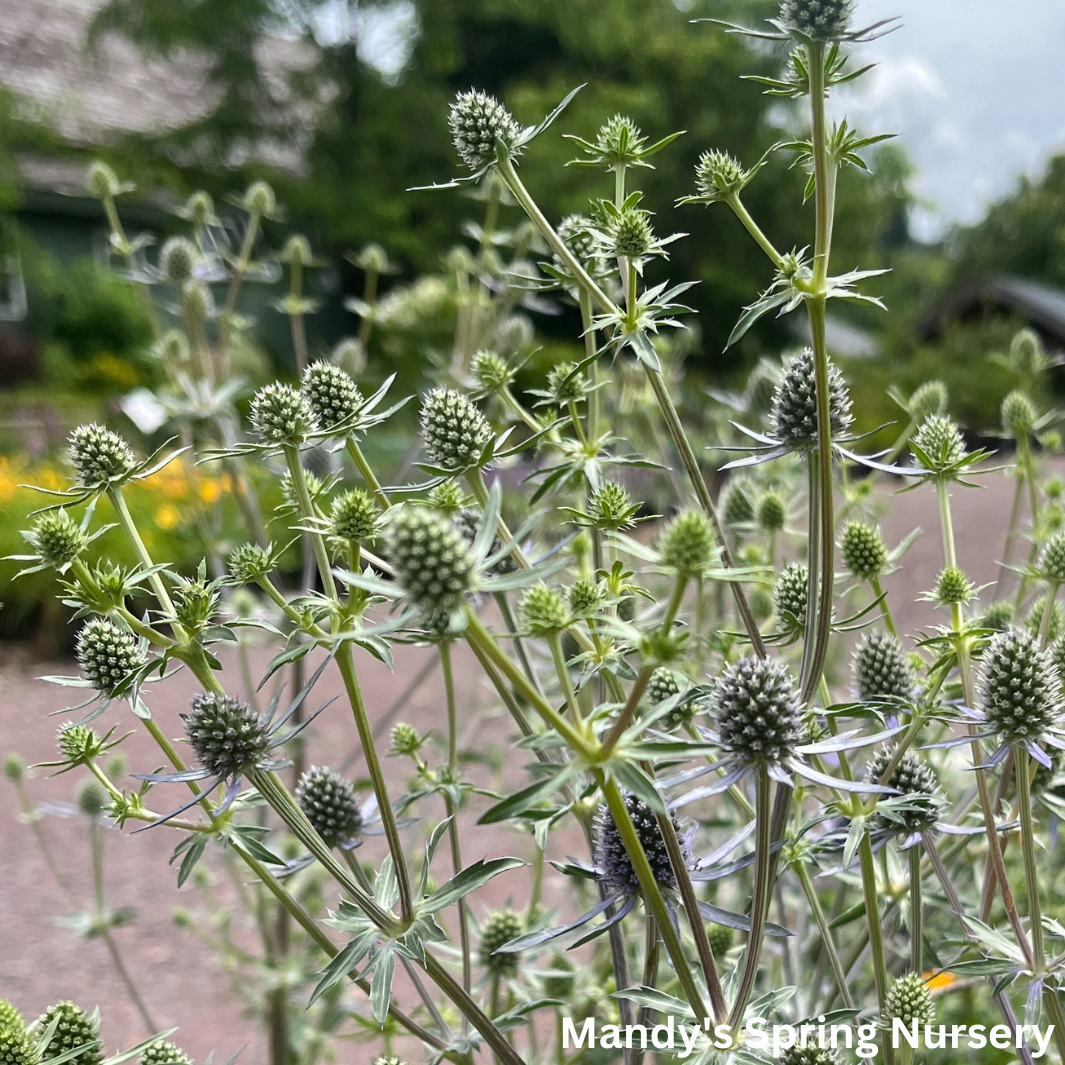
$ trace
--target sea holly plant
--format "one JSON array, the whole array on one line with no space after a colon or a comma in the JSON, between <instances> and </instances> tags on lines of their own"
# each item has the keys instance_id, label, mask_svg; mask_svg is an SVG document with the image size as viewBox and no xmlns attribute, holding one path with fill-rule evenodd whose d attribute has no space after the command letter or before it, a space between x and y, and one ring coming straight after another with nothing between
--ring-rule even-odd
<instances>
[{"instance_id":1,"label":"sea holly plant","mask_svg":"<svg viewBox=\"0 0 1065 1065\"><path fill-rule=\"evenodd\" d=\"M100 796L97 823L172 836L177 883L205 892L221 873L237 884L262 950L241 952L239 935L201 936L252 989L269 1035L271 1065L313 1065L329 1040L358 1036L378 1063L569 1065L586 1057L565 1035L580 1020L622 1028L670 1019L696 1031L687 1061L768 1061L747 1023L866 1025L888 1065L913 1056L893 1042L893 1024L1000 1014L1026 1063L1046 1035L1065 1048L1065 937L1050 889L1061 869L1054 847L1062 795L1065 542L1061 532L1061 489L1037 460L1056 415L1037 408L1028 391L1052 362L1026 337L1011 348L1001 457L967 438L939 381L892 394L902 413L884 454L863 455L844 367L829 360L824 323L829 299L876 301L874 271L831 272L834 206L839 169L865 166L880 137L826 122L826 93L864 73L850 53L888 25L855 28L848 0L786 0L761 36L790 51L779 77L758 79L810 128L753 163L735 160L724 145L702 145L690 207L730 208L771 262L775 277L739 316L737 337L765 314L806 311L811 347L762 360L739 391L710 393L704 418L686 419L676 401L692 336L685 280L667 280L676 226L647 210L637 180L679 136L615 116L573 143L590 186L586 210L554 221L519 172L545 128L566 122L565 101L540 124L525 127L480 89L459 93L447 117L466 176L434 188L475 187L486 214L449 261L450 275L377 292L388 256L367 249L359 337L331 352L310 350L304 319L317 309L302 293L315 251L296 233L273 256L261 228L280 208L260 182L241 199L242 239L225 240L209 199L189 200L190 237L172 238L149 264L144 245L116 237L130 285L164 286L178 330L158 332L170 373L159 400L174 438L157 451L114 426L83 425L70 437L71 486L46 499L15 562L29 573L51 570L76 619L77 685L93 693L93 709L73 708L51 768L91 775ZM203 566L157 557L126 496L171 464L195 477L215 468L229 475L245 528L236 536L197 505ZM1006 544L987 551L1020 579L978 588L959 560L951 508L1013 445L1019 486ZM243 283L283 275L297 377L246 383L230 372L246 323L236 311ZM808 246L780 251L743 202L775 150L796 157L794 196L815 203ZM455 336L428 344L418 396L376 373L374 343L404 320L441 316L437 295L455 292ZM889 547L879 524L901 489L935 494L939 527ZM549 368L534 360L535 316L554 300L575 305L573 349ZM159 749L127 782L107 769L128 717ZM370 659L403 672L416 653L428 663L389 708L365 680ZM906 603L894 578L910 548L936 557L935 587ZM645 1060L637 1033L595 1046L630 1065ZM788 1047L788 1062L834 1062L831 1046ZM326 720L351 750L321 755L314 735ZM94 174L116 233L121 185ZM415 719L414 690L438 676L430 717ZM120 535L134 555L132 568L100 548ZM408 440L399 464L379 444L384 431ZM272 514L258 508L256 488L281 501ZM188 700L174 712L177 672Z\"/></svg>"}]
</instances>

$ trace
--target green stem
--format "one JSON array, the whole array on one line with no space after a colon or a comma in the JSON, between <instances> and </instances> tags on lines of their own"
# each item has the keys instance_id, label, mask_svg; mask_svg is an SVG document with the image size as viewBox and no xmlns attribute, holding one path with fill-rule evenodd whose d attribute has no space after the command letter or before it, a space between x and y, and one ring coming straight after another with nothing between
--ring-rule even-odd
<instances>
[{"instance_id":1,"label":"green stem","mask_svg":"<svg viewBox=\"0 0 1065 1065\"><path fill-rule=\"evenodd\" d=\"M795 870L819 931L821 943L831 965L837 988L847 1008L851 1010L855 1008L849 985L826 917L811 879L803 861L799 858L792 866ZM813 994L816 989L810 989Z\"/></svg>"},{"instance_id":2,"label":"green stem","mask_svg":"<svg viewBox=\"0 0 1065 1065\"><path fill-rule=\"evenodd\" d=\"M1031 771L1033 760L1021 746L1014 749L1014 772L1021 831L1021 840L1033 960L1033 974L1036 979L1042 977L1046 970L1046 964L1037 868L1035 850L1035 835L1031 803Z\"/></svg>"},{"instance_id":3,"label":"green stem","mask_svg":"<svg viewBox=\"0 0 1065 1065\"><path fill-rule=\"evenodd\" d=\"M784 259L765 235L749 213L737 193L726 197L726 201L742 224L779 271L784 265Z\"/></svg>"},{"instance_id":4,"label":"green stem","mask_svg":"<svg viewBox=\"0 0 1065 1065\"><path fill-rule=\"evenodd\" d=\"M884 620L885 626L890 634L897 637L898 635L896 627L892 617L889 605L881 584L879 577L872 577L869 582L875 596L879 601L880 609Z\"/></svg>"},{"instance_id":5,"label":"green stem","mask_svg":"<svg viewBox=\"0 0 1065 1065\"><path fill-rule=\"evenodd\" d=\"M862 885L878 1004L882 1013L885 1009L888 986L888 979L873 855L869 834L864 830L858 849ZM894 1049L891 1040L885 1035L883 1045L885 1065L893 1065Z\"/></svg>"},{"instance_id":6,"label":"green stem","mask_svg":"<svg viewBox=\"0 0 1065 1065\"><path fill-rule=\"evenodd\" d=\"M390 500L354 438L349 436L344 443L348 453L361 476L382 510L388 510L391 505Z\"/></svg>"},{"instance_id":7,"label":"green stem","mask_svg":"<svg viewBox=\"0 0 1065 1065\"><path fill-rule=\"evenodd\" d=\"M909 848L908 855L910 890L911 926L911 969L919 975L923 972L923 918L921 856L919 847L915 844Z\"/></svg>"},{"instance_id":8,"label":"green stem","mask_svg":"<svg viewBox=\"0 0 1065 1065\"><path fill-rule=\"evenodd\" d=\"M283 451L291 482L296 493L300 511L304 520L316 518L317 514L309 490L300 458L299 448L292 444L284 444ZM327 596L332 600L337 601L337 592L327 546L321 532L310 531L309 534L317 566Z\"/></svg>"}]
</instances>

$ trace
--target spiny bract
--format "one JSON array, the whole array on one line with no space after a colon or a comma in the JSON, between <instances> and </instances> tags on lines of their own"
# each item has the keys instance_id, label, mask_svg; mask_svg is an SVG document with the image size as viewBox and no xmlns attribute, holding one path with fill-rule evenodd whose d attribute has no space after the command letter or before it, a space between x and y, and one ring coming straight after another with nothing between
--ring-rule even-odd
<instances>
[{"instance_id":1,"label":"spiny bract","mask_svg":"<svg viewBox=\"0 0 1065 1065\"><path fill-rule=\"evenodd\" d=\"M809 349L805 349L789 361L775 390L770 420L774 435L780 442L791 450L804 451L817 446L817 410L816 387L813 352ZM830 428L834 438L846 433L853 421L850 398L841 374L834 365L829 364L828 369Z\"/></svg>"},{"instance_id":2,"label":"spiny bract","mask_svg":"<svg viewBox=\"0 0 1065 1065\"><path fill-rule=\"evenodd\" d=\"M195 752L199 763L213 775L231 779L261 761L269 750L269 739L265 726L251 707L231 697L212 693L200 693L192 698L190 713L182 715L185 725L187 739Z\"/></svg>"},{"instance_id":3,"label":"spiny bract","mask_svg":"<svg viewBox=\"0 0 1065 1065\"><path fill-rule=\"evenodd\" d=\"M296 798L302 810L326 844L332 847L357 838L362 826L362 816L357 797L351 784L330 768L313 766L301 776L296 789Z\"/></svg>"},{"instance_id":4,"label":"spiny bract","mask_svg":"<svg viewBox=\"0 0 1065 1065\"><path fill-rule=\"evenodd\" d=\"M786 667L768 659L744 658L728 666L717 679L712 700L713 712L722 747L741 763L747 765L778 764L793 754L795 746L801 742L801 723L799 701Z\"/></svg>"}]
</instances>

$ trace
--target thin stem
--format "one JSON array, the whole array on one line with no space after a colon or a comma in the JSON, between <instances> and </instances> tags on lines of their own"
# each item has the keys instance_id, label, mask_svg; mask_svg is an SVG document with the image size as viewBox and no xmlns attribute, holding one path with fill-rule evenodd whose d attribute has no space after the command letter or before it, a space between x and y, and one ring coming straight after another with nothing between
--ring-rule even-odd
<instances>
[{"instance_id":1,"label":"thin stem","mask_svg":"<svg viewBox=\"0 0 1065 1065\"><path fill-rule=\"evenodd\" d=\"M726 201L741 222L778 270L782 268L784 264L783 258L765 235L749 213L737 193L726 197Z\"/></svg>"},{"instance_id":2,"label":"thin stem","mask_svg":"<svg viewBox=\"0 0 1065 1065\"><path fill-rule=\"evenodd\" d=\"M855 1008L849 985L838 954L829 924L811 879L802 859L793 862L792 867L796 872L805 896L818 928L822 947L830 962L838 991L848 1009ZM816 988L812 988L811 994L815 993Z\"/></svg>"},{"instance_id":3,"label":"thin stem","mask_svg":"<svg viewBox=\"0 0 1065 1065\"><path fill-rule=\"evenodd\" d=\"M301 515L305 520L315 518L317 513L310 495L298 448L292 444L284 444L283 451L291 482L296 493ZM327 596L337 601L337 592L327 546L321 533L312 530L309 534L318 570Z\"/></svg>"},{"instance_id":4,"label":"thin stem","mask_svg":"<svg viewBox=\"0 0 1065 1065\"><path fill-rule=\"evenodd\" d=\"M391 502L365 457L360 447L353 437L349 436L345 441L345 447L359 473L375 498L382 510L389 510Z\"/></svg>"},{"instance_id":5,"label":"thin stem","mask_svg":"<svg viewBox=\"0 0 1065 1065\"><path fill-rule=\"evenodd\" d=\"M908 850L911 919L910 923L911 945L911 969L919 975L923 972L923 914L921 856L919 847L915 844Z\"/></svg>"},{"instance_id":6,"label":"thin stem","mask_svg":"<svg viewBox=\"0 0 1065 1065\"><path fill-rule=\"evenodd\" d=\"M1031 804L1031 771L1034 759L1022 748L1018 747L1014 751L1014 773L1021 830L1021 840L1031 941L1033 956L1033 976L1038 979L1045 973L1046 964L1037 868L1035 850L1035 834Z\"/></svg>"},{"instance_id":7,"label":"thin stem","mask_svg":"<svg viewBox=\"0 0 1065 1065\"><path fill-rule=\"evenodd\" d=\"M876 598L878 599L881 612L886 628L890 634L897 637L898 635L896 627L892 617L886 594L884 592L879 577L872 577L869 582Z\"/></svg>"},{"instance_id":8,"label":"thin stem","mask_svg":"<svg viewBox=\"0 0 1065 1065\"><path fill-rule=\"evenodd\" d=\"M659 964L659 936L656 923L653 917L648 916L645 923L645 935L643 981L643 987L655 989ZM637 1016L637 1025L648 1027L652 1019L652 1012L650 1008L642 1005ZM645 1053L642 1048L637 1050L633 1057L633 1065L641 1065Z\"/></svg>"},{"instance_id":9,"label":"thin stem","mask_svg":"<svg viewBox=\"0 0 1065 1065\"><path fill-rule=\"evenodd\" d=\"M884 1012L888 986L888 979L873 855L869 833L864 831L858 847L859 862L876 991L880 1011ZM890 1039L885 1035L883 1042L885 1065L893 1065L894 1048Z\"/></svg>"}]
</instances>

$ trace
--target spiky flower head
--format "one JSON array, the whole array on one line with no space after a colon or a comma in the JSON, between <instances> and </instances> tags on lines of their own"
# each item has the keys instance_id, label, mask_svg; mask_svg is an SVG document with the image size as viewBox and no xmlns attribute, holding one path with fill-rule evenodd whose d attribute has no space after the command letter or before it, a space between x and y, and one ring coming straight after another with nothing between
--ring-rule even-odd
<instances>
[{"instance_id":1,"label":"spiky flower head","mask_svg":"<svg viewBox=\"0 0 1065 1065\"><path fill-rule=\"evenodd\" d=\"M179 288L192 279L201 255L195 244L180 235L167 240L160 249L159 262L160 270L169 282Z\"/></svg>"},{"instance_id":2,"label":"spiky flower head","mask_svg":"<svg viewBox=\"0 0 1065 1065\"><path fill-rule=\"evenodd\" d=\"M607 233L611 254L618 257L638 258L649 254L654 244L654 237L649 212L635 207L625 209L610 219L607 228Z\"/></svg>"},{"instance_id":3,"label":"spiky flower head","mask_svg":"<svg viewBox=\"0 0 1065 1065\"><path fill-rule=\"evenodd\" d=\"M514 381L515 371L505 358L493 351L483 350L477 353L473 360L471 370L473 377L485 394L492 394L501 392Z\"/></svg>"},{"instance_id":4,"label":"spiky flower head","mask_svg":"<svg viewBox=\"0 0 1065 1065\"><path fill-rule=\"evenodd\" d=\"M426 616L453 611L461 605L463 595L471 589L475 564L467 540L451 521L427 509L408 505L391 511L388 529L388 557L395 568L398 581L407 594Z\"/></svg>"},{"instance_id":5,"label":"spiky flower head","mask_svg":"<svg viewBox=\"0 0 1065 1065\"><path fill-rule=\"evenodd\" d=\"M76 657L83 673L95 689L111 697L123 690L131 675L145 665L146 657L136 637L127 630L119 628L111 622L102 618L93 618L80 630L76 642Z\"/></svg>"},{"instance_id":6,"label":"spiky flower head","mask_svg":"<svg viewBox=\"0 0 1065 1065\"><path fill-rule=\"evenodd\" d=\"M934 1003L929 988L920 974L912 972L895 979L888 989L884 1005L885 1022L889 1027L896 1018L909 1028L916 1021L919 1027L933 1023L936 1012Z\"/></svg>"},{"instance_id":7,"label":"spiky flower head","mask_svg":"<svg viewBox=\"0 0 1065 1065\"><path fill-rule=\"evenodd\" d=\"M794 562L786 565L779 575L774 590L774 610L782 625L790 631L803 631L806 622L808 583L808 568L805 563Z\"/></svg>"},{"instance_id":8,"label":"spiky flower head","mask_svg":"<svg viewBox=\"0 0 1065 1065\"><path fill-rule=\"evenodd\" d=\"M583 373L577 371L576 363L564 361L551 369L548 375L547 388L556 404L561 407L566 406L571 403L583 402L588 393L587 381Z\"/></svg>"},{"instance_id":9,"label":"spiky flower head","mask_svg":"<svg viewBox=\"0 0 1065 1065\"><path fill-rule=\"evenodd\" d=\"M429 392L424 401L421 414L421 427L424 446L434 463L447 468L464 469L479 465L484 448L493 438L492 428L483 414L464 394L448 388L438 387Z\"/></svg>"},{"instance_id":10,"label":"spiky flower head","mask_svg":"<svg viewBox=\"0 0 1065 1065\"><path fill-rule=\"evenodd\" d=\"M744 396L748 411L758 415L765 415L771 412L780 374L779 368L764 359L757 364L748 377L744 391Z\"/></svg>"},{"instance_id":11,"label":"spiky flower head","mask_svg":"<svg viewBox=\"0 0 1065 1065\"><path fill-rule=\"evenodd\" d=\"M670 668L662 666L655 669L652 674L647 686L646 693L649 704L655 705L680 693L682 677Z\"/></svg>"},{"instance_id":12,"label":"spiky flower head","mask_svg":"<svg viewBox=\"0 0 1065 1065\"><path fill-rule=\"evenodd\" d=\"M558 954L551 959L550 968L544 971L540 981L544 993L547 997L564 1001L571 996L575 981L573 965L564 955Z\"/></svg>"},{"instance_id":13,"label":"spiky flower head","mask_svg":"<svg viewBox=\"0 0 1065 1065\"><path fill-rule=\"evenodd\" d=\"M901 809L891 818L883 816L877 818L877 824L884 828L909 833L926 831L932 828L937 818L938 804L935 800L941 793L937 778L933 769L921 761L914 752L906 750L885 784L894 789L906 800L906 809ZM874 783L881 780L895 754L895 748L879 750L867 767L866 779Z\"/></svg>"},{"instance_id":14,"label":"spiky flower head","mask_svg":"<svg viewBox=\"0 0 1065 1065\"><path fill-rule=\"evenodd\" d=\"M777 492L771 490L764 493L758 501L756 511L756 519L759 526L763 531L771 533L778 532L784 528L787 518L787 505L783 497Z\"/></svg>"},{"instance_id":15,"label":"spiky flower head","mask_svg":"<svg viewBox=\"0 0 1065 1065\"><path fill-rule=\"evenodd\" d=\"M613 481L605 481L592 492L588 502L588 516L592 525L602 530L615 531L631 527L633 518L638 508L625 486Z\"/></svg>"},{"instance_id":16,"label":"spiky flower head","mask_svg":"<svg viewBox=\"0 0 1065 1065\"><path fill-rule=\"evenodd\" d=\"M266 576L273 566L270 550L254 543L249 542L241 545L231 551L227 559L229 572L233 580L240 585L255 583Z\"/></svg>"},{"instance_id":17,"label":"spiky flower head","mask_svg":"<svg viewBox=\"0 0 1065 1065\"><path fill-rule=\"evenodd\" d=\"M1025 630L1011 629L994 635L989 643L983 657L980 685L985 719L990 727L1008 743L1021 742L1037 738L1055 721L1060 712L1061 698L1059 677L1049 650L1041 649L1037 637Z\"/></svg>"},{"instance_id":18,"label":"spiky flower head","mask_svg":"<svg viewBox=\"0 0 1065 1065\"><path fill-rule=\"evenodd\" d=\"M965 573L960 567L950 566L941 571L938 577L934 594L936 601L942 605L949 605L962 604L969 601L975 595L975 589Z\"/></svg>"},{"instance_id":19,"label":"spiky flower head","mask_svg":"<svg viewBox=\"0 0 1065 1065\"><path fill-rule=\"evenodd\" d=\"M213 199L207 191L199 190L190 195L180 213L191 222L194 227L201 227L211 224L217 224L217 219Z\"/></svg>"},{"instance_id":20,"label":"spiky flower head","mask_svg":"<svg viewBox=\"0 0 1065 1065\"><path fill-rule=\"evenodd\" d=\"M83 552L88 543L88 539L81 526L70 517L63 508L46 512L37 519L33 531L33 542L42 561L58 569L65 567Z\"/></svg>"},{"instance_id":21,"label":"spiky flower head","mask_svg":"<svg viewBox=\"0 0 1065 1065\"><path fill-rule=\"evenodd\" d=\"M97 423L78 426L69 437L68 456L75 470L78 483L86 488L99 488L130 473L135 465L134 455L127 442L118 434Z\"/></svg>"},{"instance_id":22,"label":"spiky flower head","mask_svg":"<svg viewBox=\"0 0 1065 1065\"><path fill-rule=\"evenodd\" d=\"M1009 435L1018 438L1031 432L1037 419L1037 414L1031 401L1025 393L1019 390L1013 390L1003 400L1001 406L1001 417L1003 430Z\"/></svg>"},{"instance_id":23,"label":"spiky flower head","mask_svg":"<svg viewBox=\"0 0 1065 1065\"><path fill-rule=\"evenodd\" d=\"M260 180L253 183L246 191L243 198L242 205L248 213L266 217L273 216L277 210L277 202L273 189L267 182Z\"/></svg>"},{"instance_id":24,"label":"spiky flower head","mask_svg":"<svg viewBox=\"0 0 1065 1065\"><path fill-rule=\"evenodd\" d=\"M348 491L335 498L332 504L330 518L331 532L337 539L359 542L372 541L377 534L379 515L374 498L365 490L356 488Z\"/></svg>"},{"instance_id":25,"label":"spiky flower head","mask_svg":"<svg viewBox=\"0 0 1065 1065\"><path fill-rule=\"evenodd\" d=\"M967 450L959 428L953 420L943 415L933 415L926 419L919 427L913 438L913 442L922 454L917 455L919 461L924 468L934 475L941 474L965 458Z\"/></svg>"},{"instance_id":26,"label":"spiky flower head","mask_svg":"<svg viewBox=\"0 0 1065 1065\"><path fill-rule=\"evenodd\" d=\"M948 395L946 386L941 380L931 380L919 386L910 397L908 405L911 416L916 423L921 424L930 417L943 414L947 407Z\"/></svg>"},{"instance_id":27,"label":"spiky flower head","mask_svg":"<svg viewBox=\"0 0 1065 1065\"><path fill-rule=\"evenodd\" d=\"M393 727L390 734L391 753L404 756L415 756L423 744L423 740L412 726L406 723L400 722Z\"/></svg>"},{"instance_id":28,"label":"spiky flower head","mask_svg":"<svg viewBox=\"0 0 1065 1065\"><path fill-rule=\"evenodd\" d=\"M44 1031L55 1021L59 1022L43 1053L46 1060L99 1041L99 1022L71 1001L64 1001L49 1007L38 1021L38 1028ZM68 1059L78 1065L98 1065L103 1059L102 1047L98 1045L83 1051Z\"/></svg>"},{"instance_id":29,"label":"spiky flower head","mask_svg":"<svg viewBox=\"0 0 1065 1065\"><path fill-rule=\"evenodd\" d=\"M799 1044L783 1049L779 1059L780 1065L840 1065L839 1055L831 1048L819 1046L815 1043L809 1043L805 1047Z\"/></svg>"},{"instance_id":30,"label":"spiky flower head","mask_svg":"<svg viewBox=\"0 0 1065 1065\"><path fill-rule=\"evenodd\" d=\"M57 743L62 759L73 765L85 764L102 752L101 740L95 730L83 725L67 723L58 730Z\"/></svg>"},{"instance_id":31,"label":"spiky flower head","mask_svg":"<svg viewBox=\"0 0 1065 1065\"><path fill-rule=\"evenodd\" d=\"M734 940L734 931L727 926L713 923L707 926L707 938L713 954L717 959L723 958L732 947Z\"/></svg>"},{"instance_id":32,"label":"spiky flower head","mask_svg":"<svg viewBox=\"0 0 1065 1065\"><path fill-rule=\"evenodd\" d=\"M139 1061L141 1065L193 1065L193 1061L187 1053L174 1043L162 1039L154 1042L142 1052Z\"/></svg>"},{"instance_id":33,"label":"spiky flower head","mask_svg":"<svg viewBox=\"0 0 1065 1065\"><path fill-rule=\"evenodd\" d=\"M4 775L7 780L12 783L19 783L24 779L26 771L26 764L23 758L17 752L11 752L5 757L4 764Z\"/></svg>"},{"instance_id":34,"label":"spiky flower head","mask_svg":"<svg viewBox=\"0 0 1065 1065\"><path fill-rule=\"evenodd\" d=\"M847 35L853 14L854 0L782 0L779 18L788 28L816 41L829 42L838 41Z\"/></svg>"},{"instance_id":35,"label":"spiky flower head","mask_svg":"<svg viewBox=\"0 0 1065 1065\"><path fill-rule=\"evenodd\" d=\"M726 151L713 149L702 153L696 166L696 187L699 196L711 201L725 199L740 192L748 179L747 173L734 157Z\"/></svg>"},{"instance_id":36,"label":"spiky flower head","mask_svg":"<svg viewBox=\"0 0 1065 1065\"><path fill-rule=\"evenodd\" d=\"M1036 597L1030 604L1024 625L1031 634L1039 634L1047 602L1047 596L1045 592ZM1046 629L1046 639L1048 643L1054 641L1065 629L1065 605L1055 599L1052 606Z\"/></svg>"},{"instance_id":37,"label":"spiky flower head","mask_svg":"<svg viewBox=\"0 0 1065 1065\"><path fill-rule=\"evenodd\" d=\"M541 581L526 590L520 603L519 612L525 629L534 635L543 636L559 632L567 626L570 619L568 607L560 592Z\"/></svg>"},{"instance_id":38,"label":"spiky flower head","mask_svg":"<svg viewBox=\"0 0 1065 1065\"><path fill-rule=\"evenodd\" d=\"M854 671L859 697L862 701L876 701L891 697L909 701L914 697L914 676L908 657L897 637L887 632L873 631L863 637L854 653Z\"/></svg>"},{"instance_id":39,"label":"spiky flower head","mask_svg":"<svg viewBox=\"0 0 1065 1065\"><path fill-rule=\"evenodd\" d=\"M714 535L710 521L702 511L692 509L679 513L665 529L658 540L657 547L663 565L675 570L684 577L700 578L712 562L714 550Z\"/></svg>"},{"instance_id":40,"label":"spiky flower head","mask_svg":"<svg viewBox=\"0 0 1065 1065\"><path fill-rule=\"evenodd\" d=\"M1013 604L1008 601L1001 601L990 604L980 621L980 627L999 631L1003 631L1009 628L1015 618L1015 610Z\"/></svg>"},{"instance_id":41,"label":"spiky flower head","mask_svg":"<svg viewBox=\"0 0 1065 1065\"><path fill-rule=\"evenodd\" d=\"M755 518L754 504L751 494L751 486L745 478L731 478L726 484L722 492L719 507L721 515L726 524L733 527L752 523Z\"/></svg>"},{"instance_id":42,"label":"spiky flower head","mask_svg":"<svg viewBox=\"0 0 1065 1065\"><path fill-rule=\"evenodd\" d=\"M331 847L356 838L361 830L363 819L355 792L351 784L332 769L313 766L301 776L296 789L296 799L304 813L324 842Z\"/></svg>"},{"instance_id":43,"label":"spiky flower head","mask_svg":"<svg viewBox=\"0 0 1065 1065\"><path fill-rule=\"evenodd\" d=\"M407 1065L407 1063L395 1055L385 1055L374 1058L371 1065Z\"/></svg>"},{"instance_id":44,"label":"spiky flower head","mask_svg":"<svg viewBox=\"0 0 1065 1065\"><path fill-rule=\"evenodd\" d=\"M0 1027L0 1065L38 1065L40 1058L33 1040L26 1032L24 1028L6 1028Z\"/></svg>"},{"instance_id":45,"label":"spiky flower head","mask_svg":"<svg viewBox=\"0 0 1065 1065\"><path fill-rule=\"evenodd\" d=\"M363 401L363 397L351 376L340 367L326 361L317 361L308 367L303 377L302 392L321 427L327 430L331 430L349 421Z\"/></svg>"},{"instance_id":46,"label":"spiky flower head","mask_svg":"<svg viewBox=\"0 0 1065 1065\"><path fill-rule=\"evenodd\" d=\"M594 859L603 883L608 889L629 896L640 891L639 881L612 816L606 806L600 806L595 822ZM676 883L666 844L652 809L634 795L628 794L624 801L651 868L655 881L664 888L674 888ZM690 844L681 833L675 815L671 815L685 854L686 863L691 861Z\"/></svg>"},{"instance_id":47,"label":"spiky flower head","mask_svg":"<svg viewBox=\"0 0 1065 1065\"><path fill-rule=\"evenodd\" d=\"M231 697L212 693L199 693L192 698L190 713L181 715L185 723L186 736L201 766L214 776L229 779L239 776L247 769L264 759L269 749L269 739L266 727L251 707Z\"/></svg>"},{"instance_id":48,"label":"spiky flower head","mask_svg":"<svg viewBox=\"0 0 1065 1065\"><path fill-rule=\"evenodd\" d=\"M9 1001L4 999L0 999L0 1031L6 1030L21 1031L25 1031L25 1022L17 1008Z\"/></svg>"},{"instance_id":49,"label":"spiky flower head","mask_svg":"<svg viewBox=\"0 0 1065 1065\"><path fill-rule=\"evenodd\" d=\"M426 498L427 505L450 518L454 518L467 509L472 501L472 497L467 494L460 483L453 479L448 479L438 483L431 488Z\"/></svg>"},{"instance_id":50,"label":"spiky flower head","mask_svg":"<svg viewBox=\"0 0 1065 1065\"><path fill-rule=\"evenodd\" d=\"M258 390L251 401L249 416L253 429L264 442L275 444L299 444L318 428L317 419L307 399L301 392L289 385L279 382L273 382Z\"/></svg>"},{"instance_id":51,"label":"spiky flower head","mask_svg":"<svg viewBox=\"0 0 1065 1065\"><path fill-rule=\"evenodd\" d=\"M482 966L495 976L512 977L518 973L519 953L494 953L500 948L523 933L524 927L523 919L509 908L491 912L486 919L481 931L479 947L479 959Z\"/></svg>"},{"instance_id":52,"label":"spiky flower head","mask_svg":"<svg viewBox=\"0 0 1065 1065\"><path fill-rule=\"evenodd\" d=\"M197 631L203 628L215 615L218 606L219 596L217 589L202 577L182 582L174 593L175 615L180 623L190 630Z\"/></svg>"},{"instance_id":53,"label":"spiky flower head","mask_svg":"<svg viewBox=\"0 0 1065 1065\"><path fill-rule=\"evenodd\" d=\"M122 187L117 176L112 168L102 161L96 160L90 166L86 181L87 188L96 198L103 200L112 198L120 193Z\"/></svg>"},{"instance_id":54,"label":"spiky flower head","mask_svg":"<svg viewBox=\"0 0 1065 1065\"><path fill-rule=\"evenodd\" d=\"M1037 563L1037 568L1041 576L1046 580L1055 584L1065 583L1065 532L1058 532L1049 538L1041 549Z\"/></svg>"},{"instance_id":55,"label":"spiky flower head","mask_svg":"<svg viewBox=\"0 0 1065 1065\"><path fill-rule=\"evenodd\" d=\"M305 235L298 233L294 233L289 236L278 257L280 261L291 266L306 267L311 266L313 262L313 255L310 243Z\"/></svg>"},{"instance_id":56,"label":"spiky flower head","mask_svg":"<svg viewBox=\"0 0 1065 1065\"><path fill-rule=\"evenodd\" d=\"M857 519L847 521L843 529L840 540L840 551L845 564L854 576L866 580L877 579L888 566L888 552L879 528L875 528Z\"/></svg>"},{"instance_id":57,"label":"spiky flower head","mask_svg":"<svg viewBox=\"0 0 1065 1065\"><path fill-rule=\"evenodd\" d=\"M520 155L519 138L522 129L504 106L494 97L479 91L471 91L458 94L450 109L449 123L455 147L461 159L472 172L476 172L496 161L497 141L511 155Z\"/></svg>"},{"instance_id":58,"label":"spiky flower head","mask_svg":"<svg viewBox=\"0 0 1065 1065\"><path fill-rule=\"evenodd\" d=\"M557 234L576 259L583 265L593 263L598 257L598 247L593 232L593 224L589 218L580 214L572 214L563 218L556 230ZM562 266L560 260L556 259L555 263L556 267Z\"/></svg>"},{"instance_id":59,"label":"spiky flower head","mask_svg":"<svg viewBox=\"0 0 1065 1065\"><path fill-rule=\"evenodd\" d=\"M811 349L807 348L789 360L775 389L770 420L774 435L783 444L794 451L805 451L817 446L817 407L814 357ZM832 436L836 437L845 433L852 423L851 400L841 374L834 365L829 364L828 370L830 423Z\"/></svg>"},{"instance_id":60,"label":"spiky flower head","mask_svg":"<svg viewBox=\"0 0 1065 1065\"><path fill-rule=\"evenodd\" d=\"M95 821L101 818L110 805L111 798L106 790L93 778L89 778L80 787L76 796L76 804L80 813L89 820Z\"/></svg>"},{"instance_id":61,"label":"spiky flower head","mask_svg":"<svg viewBox=\"0 0 1065 1065\"><path fill-rule=\"evenodd\" d=\"M570 612L575 617L587 616L596 612L602 604L606 595L603 585L597 580L581 578L575 581L568 591L567 595Z\"/></svg>"},{"instance_id":62,"label":"spiky flower head","mask_svg":"<svg viewBox=\"0 0 1065 1065\"><path fill-rule=\"evenodd\" d=\"M747 765L779 764L791 755L801 736L801 719L799 701L788 672L780 663L768 659L744 658L729 665L717 679L712 698L712 708L722 747L741 763Z\"/></svg>"}]
</instances>

